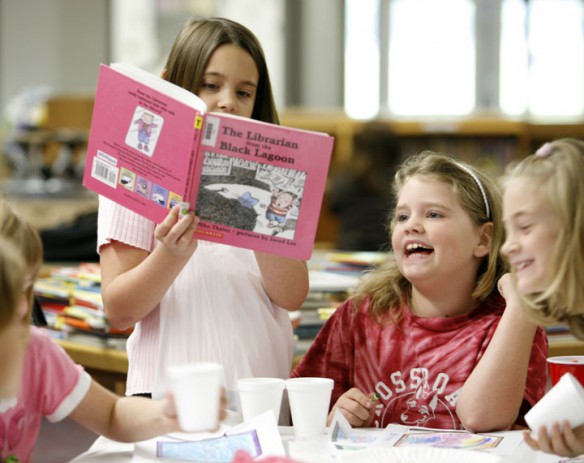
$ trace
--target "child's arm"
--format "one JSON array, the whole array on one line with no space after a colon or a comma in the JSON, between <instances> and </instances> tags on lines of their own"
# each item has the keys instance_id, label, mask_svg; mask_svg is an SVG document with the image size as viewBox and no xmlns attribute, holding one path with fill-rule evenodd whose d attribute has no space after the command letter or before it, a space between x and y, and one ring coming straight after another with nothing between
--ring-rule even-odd
<instances>
[{"instance_id":1,"label":"child's arm","mask_svg":"<svg viewBox=\"0 0 584 463\"><path fill-rule=\"evenodd\" d=\"M78 423L98 434L117 441L126 442L133 442L148 439L160 435L180 430L176 416L167 400L154 400L137 397L119 397L92 380L89 390L77 407L72 411L69 417Z\"/></svg>"},{"instance_id":2,"label":"child's arm","mask_svg":"<svg viewBox=\"0 0 584 463\"><path fill-rule=\"evenodd\" d=\"M132 326L147 315L154 309L196 249L197 241L193 236L198 220L192 213L179 220L179 207L175 206L161 224L157 226L154 233L161 244L154 249L152 253L115 241L102 247L100 258L102 281L102 295L107 318L113 327L125 329Z\"/></svg>"},{"instance_id":3,"label":"child's arm","mask_svg":"<svg viewBox=\"0 0 584 463\"><path fill-rule=\"evenodd\" d=\"M302 305L308 293L309 280L308 279L308 270L306 262L256 251L255 255L262 277L266 291L272 302L285 309L290 310L296 310Z\"/></svg>"},{"instance_id":4,"label":"child's arm","mask_svg":"<svg viewBox=\"0 0 584 463\"><path fill-rule=\"evenodd\" d=\"M506 274L499 280L499 288L507 303L506 308L494 334L483 356L465 383L459 396L456 411L466 429L478 432L506 429L513 425L517 418L523 399L529 363L537 324L529 320L522 307L518 296L513 286L510 275Z\"/></svg>"}]
</instances>

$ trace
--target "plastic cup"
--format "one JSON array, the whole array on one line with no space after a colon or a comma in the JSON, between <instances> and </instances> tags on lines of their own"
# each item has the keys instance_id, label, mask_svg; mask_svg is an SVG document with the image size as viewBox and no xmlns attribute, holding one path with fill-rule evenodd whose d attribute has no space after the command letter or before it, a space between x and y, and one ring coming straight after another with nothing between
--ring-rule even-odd
<instances>
[{"instance_id":1,"label":"plastic cup","mask_svg":"<svg viewBox=\"0 0 584 463\"><path fill-rule=\"evenodd\" d=\"M584 356L559 356L557 357L550 357L547 359L551 380L553 385L557 384L560 378L566 373L570 373L584 386Z\"/></svg>"},{"instance_id":2,"label":"plastic cup","mask_svg":"<svg viewBox=\"0 0 584 463\"><path fill-rule=\"evenodd\" d=\"M239 392L243 419L247 420L256 416L269 410L273 411L276 423L278 424L285 381L279 378L256 377L258 378L245 378L239 379L237 383Z\"/></svg>"},{"instance_id":3,"label":"plastic cup","mask_svg":"<svg viewBox=\"0 0 584 463\"><path fill-rule=\"evenodd\" d=\"M220 401L223 378L223 367L217 363L191 363L168 367L168 377L170 389L174 397L179 423L184 432L212 431L218 427L220 407Z\"/></svg>"},{"instance_id":4,"label":"plastic cup","mask_svg":"<svg viewBox=\"0 0 584 463\"><path fill-rule=\"evenodd\" d=\"M537 431L543 426L547 427L549 432L552 424L555 422L569 421L572 428L584 424L584 388L570 373L566 373L560 379L547 393L525 416L525 420L532 431Z\"/></svg>"},{"instance_id":5,"label":"plastic cup","mask_svg":"<svg viewBox=\"0 0 584 463\"><path fill-rule=\"evenodd\" d=\"M297 437L315 437L324 434L330 403L331 396L334 383L333 379L313 377L300 377L286 380L286 389L287 389L294 431Z\"/></svg>"}]
</instances>

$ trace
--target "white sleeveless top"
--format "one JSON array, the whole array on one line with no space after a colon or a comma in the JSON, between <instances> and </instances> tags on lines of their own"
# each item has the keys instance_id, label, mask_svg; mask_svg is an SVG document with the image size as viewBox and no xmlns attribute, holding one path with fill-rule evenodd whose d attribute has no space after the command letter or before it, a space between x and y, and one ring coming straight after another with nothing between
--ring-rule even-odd
<instances>
[{"instance_id":1,"label":"white sleeveless top","mask_svg":"<svg viewBox=\"0 0 584 463\"><path fill-rule=\"evenodd\" d=\"M255 376L289 378L294 345L291 323L287 311L272 303L265 291L257 262L252 251L199 240L197 249L155 309L137 324L127 343L129 366L126 395L151 392L157 398L166 392L165 371L167 366L186 362L215 361L223 365L225 373L225 385L229 396L235 391L237 378ZM98 227L98 248L114 240L151 252L158 243L154 238L154 223L105 198L100 197Z\"/></svg>"}]
</instances>

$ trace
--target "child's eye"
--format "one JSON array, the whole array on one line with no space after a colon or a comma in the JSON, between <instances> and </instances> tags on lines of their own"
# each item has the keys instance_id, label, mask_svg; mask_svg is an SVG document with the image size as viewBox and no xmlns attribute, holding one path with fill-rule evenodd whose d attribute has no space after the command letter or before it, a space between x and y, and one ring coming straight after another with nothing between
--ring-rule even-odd
<instances>
[{"instance_id":1,"label":"child's eye","mask_svg":"<svg viewBox=\"0 0 584 463\"><path fill-rule=\"evenodd\" d=\"M406 221L408 217L407 214L403 213L401 213L396 215L396 221L398 222L402 222Z\"/></svg>"},{"instance_id":2,"label":"child's eye","mask_svg":"<svg viewBox=\"0 0 584 463\"><path fill-rule=\"evenodd\" d=\"M201 86L202 89L215 90L219 89L218 88L218 85L212 82L203 82Z\"/></svg>"},{"instance_id":3,"label":"child's eye","mask_svg":"<svg viewBox=\"0 0 584 463\"><path fill-rule=\"evenodd\" d=\"M527 231L531 229L532 225L531 223L524 223L519 225L519 229L522 231Z\"/></svg>"},{"instance_id":4,"label":"child's eye","mask_svg":"<svg viewBox=\"0 0 584 463\"><path fill-rule=\"evenodd\" d=\"M431 211L426 215L430 218L440 218L444 216L440 213L435 211Z\"/></svg>"},{"instance_id":5,"label":"child's eye","mask_svg":"<svg viewBox=\"0 0 584 463\"><path fill-rule=\"evenodd\" d=\"M240 91L239 90L238 95L244 98L250 98L252 96L250 92L246 91Z\"/></svg>"}]
</instances>

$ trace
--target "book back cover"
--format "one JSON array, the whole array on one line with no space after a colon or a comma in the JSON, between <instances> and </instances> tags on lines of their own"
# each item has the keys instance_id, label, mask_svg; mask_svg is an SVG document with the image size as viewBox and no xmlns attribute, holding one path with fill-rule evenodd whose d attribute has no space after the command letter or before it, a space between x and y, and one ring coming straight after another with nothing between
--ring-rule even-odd
<instances>
[{"instance_id":1,"label":"book back cover","mask_svg":"<svg viewBox=\"0 0 584 463\"><path fill-rule=\"evenodd\" d=\"M185 104L151 87L157 78L151 76L153 80L147 85L105 65L101 65L99 75L88 146L83 182L84 186L158 223L164 219L173 205L182 202L192 202L187 193L192 190L191 185L194 168L194 151L198 143L203 122L202 111Z\"/></svg>"}]
</instances>

